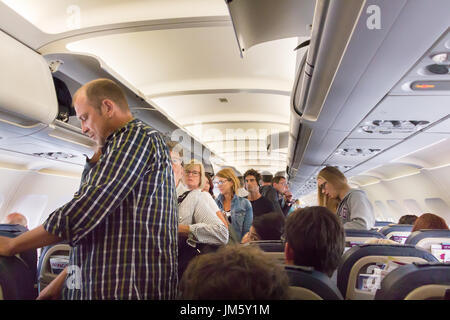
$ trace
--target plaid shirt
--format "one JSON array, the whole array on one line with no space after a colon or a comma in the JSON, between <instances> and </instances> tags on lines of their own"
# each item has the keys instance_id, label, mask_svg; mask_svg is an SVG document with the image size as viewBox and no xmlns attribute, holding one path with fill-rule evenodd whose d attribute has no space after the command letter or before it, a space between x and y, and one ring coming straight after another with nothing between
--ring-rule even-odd
<instances>
[{"instance_id":1,"label":"plaid shirt","mask_svg":"<svg viewBox=\"0 0 450 320\"><path fill-rule=\"evenodd\" d=\"M63 296L67 299L172 299L176 298L177 278L177 241L178 214L174 179L168 149L159 133L139 120L134 119L108 137L103 150L103 154L95 165L85 173L79 190L71 201L52 213L43 225L48 232L67 240L73 247L70 258L67 286L64 290Z\"/></svg>"}]
</instances>

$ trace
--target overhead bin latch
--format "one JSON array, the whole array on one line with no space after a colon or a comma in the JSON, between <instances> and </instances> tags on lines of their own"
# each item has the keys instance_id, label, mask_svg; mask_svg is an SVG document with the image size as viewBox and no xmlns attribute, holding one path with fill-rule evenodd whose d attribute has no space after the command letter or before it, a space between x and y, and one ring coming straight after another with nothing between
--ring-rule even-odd
<instances>
[{"instance_id":1,"label":"overhead bin latch","mask_svg":"<svg viewBox=\"0 0 450 320\"><path fill-rule=\"evenodd\" d=\"M59 67L63 64L65 63L61 60L51 60L49 63L49 67L51 72L54 73L58 71Z\"/></svg>"}]
</instances>

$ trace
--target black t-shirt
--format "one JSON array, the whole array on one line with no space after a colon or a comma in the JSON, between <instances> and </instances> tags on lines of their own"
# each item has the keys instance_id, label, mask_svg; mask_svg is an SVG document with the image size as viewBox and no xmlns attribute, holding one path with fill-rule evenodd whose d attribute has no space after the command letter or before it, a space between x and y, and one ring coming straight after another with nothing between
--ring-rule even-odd
<instances>
[{"instance_id":1,"label":"black t-shirt","mask_svg":"<svg viewBox=\"0 0 450 320\"><path fill-rule=\"evenodd\" d=\"M263 214L271 212L275 210L273 205L272 202L263 196L260 197L260 198L254 201L250 201L252 206L253 212L253 217L259 216Z\"/></svg>"}]
</instances>

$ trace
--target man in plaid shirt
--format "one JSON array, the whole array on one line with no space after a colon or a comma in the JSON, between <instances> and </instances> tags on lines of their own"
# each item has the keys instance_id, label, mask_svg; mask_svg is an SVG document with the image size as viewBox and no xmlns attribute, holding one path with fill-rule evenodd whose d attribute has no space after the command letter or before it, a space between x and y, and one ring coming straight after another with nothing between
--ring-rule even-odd
<instances>
[{"instance_id":1,"label":"man in plaid shirt","mask_svg":"<svg viewBox=\"0 0 450 320\"><path fill-rule=\"evenodd\" d=\"M100 147L99 151L87 166L80 188L72 200L52 213L42 225L16 238L10 239L0 238L0 255L10 255L32 248L40 247L66 240L73 246L68 269L49 286L55 290L61 289L67 274L72 282L64 290L64 299L172 299L176 298L177 278L177 231L178 217L174 178L167 146L158 132L141 121L133 118L123 92L117 84L107 79L98 79L85 84L74 95L74 107L81 122L83 133L95 140Z\"/></svg>"}]
</instances>

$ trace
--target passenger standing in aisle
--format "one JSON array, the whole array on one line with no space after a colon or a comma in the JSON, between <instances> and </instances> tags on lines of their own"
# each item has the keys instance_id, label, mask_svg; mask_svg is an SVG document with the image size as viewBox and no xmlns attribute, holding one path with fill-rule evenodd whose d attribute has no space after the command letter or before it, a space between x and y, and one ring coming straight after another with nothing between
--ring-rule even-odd
<instances>
[{"instance_id":1,"label":"passenger standing in aisle","mask_svg":"<svg viewBox=\"0 0 450 320\"><path fill-rule=\"evenodd\" d=\"M97 142L102 149L102 155L87 173L85 180L70 202L53 212L42 225L14 239L0 238L0 255L12 255L25 250L44 246L67 240L73 248L68 269L72 285L66 289L63 296L67 299L172 299L176 297L177 281L177 231L178 221L175 187L168 148L161 135L154 129L139 120L133 118L123 91L116 83L107 79L98 79L85 84L75 93L73 103L84 133Z\"/></svg>"}]
</instances>

